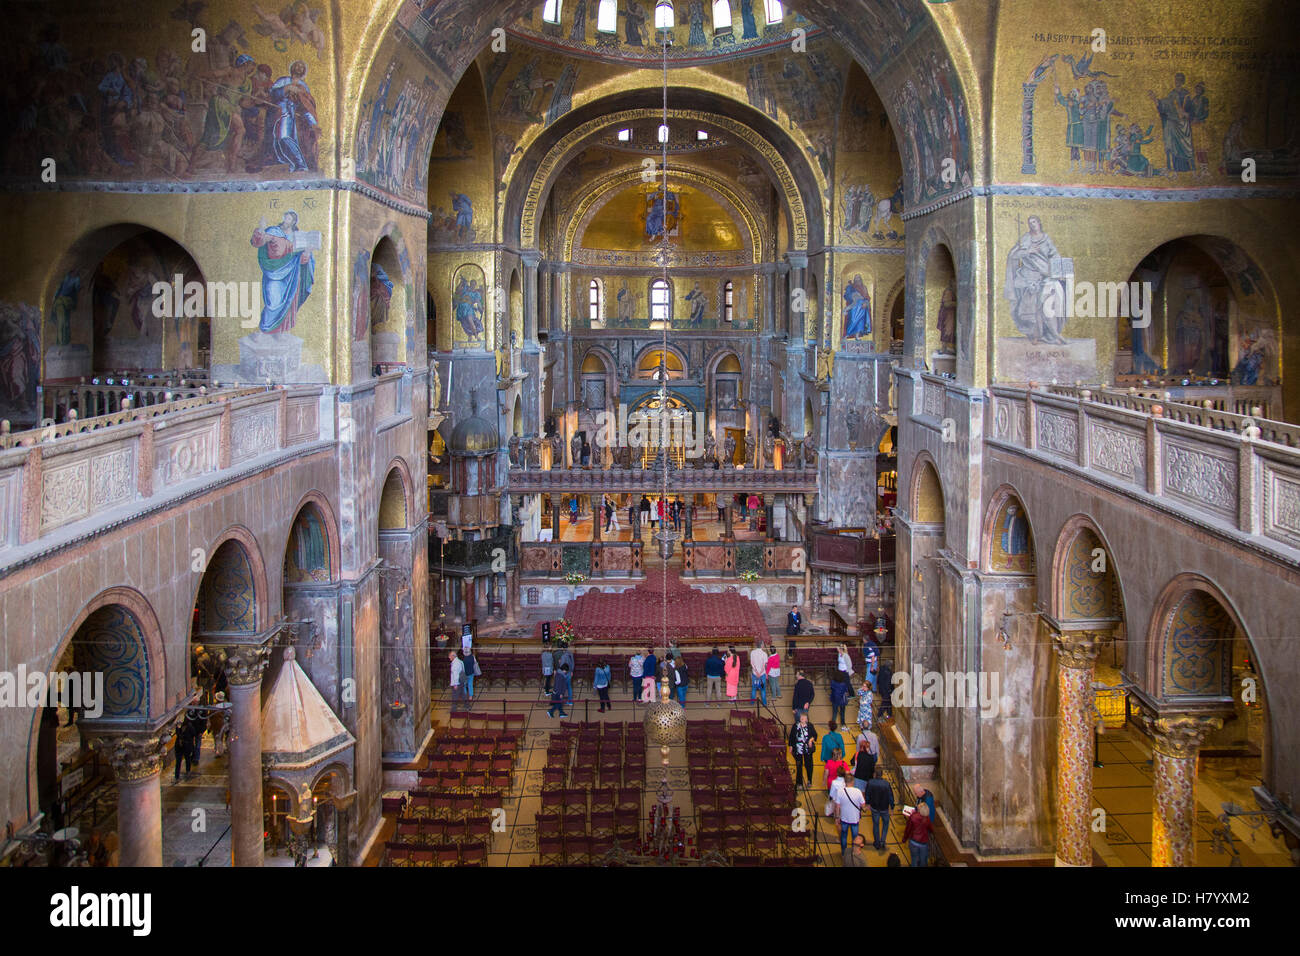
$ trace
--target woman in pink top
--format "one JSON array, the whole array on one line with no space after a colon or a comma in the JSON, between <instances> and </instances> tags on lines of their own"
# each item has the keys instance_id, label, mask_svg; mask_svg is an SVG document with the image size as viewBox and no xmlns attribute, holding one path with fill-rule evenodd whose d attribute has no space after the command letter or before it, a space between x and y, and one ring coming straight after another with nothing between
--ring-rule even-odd
<instances>
[{"instance_id":1,"label":"woman in pink top","mask_svg":"<svg viewBox=\"0 0 1300 956\"><path fill-rule=\"evenodd\" d=\"M730 647L728 654L724 662L724 671L726 682L727 699L735 701L737 697L739 677L741 666L740 658L733 647Z\"/></svg>"},{"instance_id":2,"label":"woman in pink top","mask_svg":"<svg viewBox=\"0 0 1300 956\"><path fill-rule=\"evenodd\" d=\"M769 643L767 650L769 655L766 668L769 697L781 698L780 672L780 659L774 644Z\"/></svg>"}]
</instances>

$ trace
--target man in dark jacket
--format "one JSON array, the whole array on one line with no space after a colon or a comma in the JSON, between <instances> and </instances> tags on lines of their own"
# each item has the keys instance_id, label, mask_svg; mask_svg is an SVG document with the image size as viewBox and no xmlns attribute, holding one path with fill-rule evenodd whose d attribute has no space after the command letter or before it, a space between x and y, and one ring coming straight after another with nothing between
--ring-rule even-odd
<instances>
[{"instance_id":1,"label":"man in dark jacket","mask_svg":"<svg viewBox=\"0 0 1300 956\"><path fill-rule=\"evenodd\" d=\"M567 664L562 664L554 677L554 683L551 695L552 703L547 716L555 717L557 708L561 719L568 716L564 709L570 698L570 686L569 669Z\"/></svg>"},{"instance_id":2,"label":"man in dark jacket","mask_svg":"<svg viewBox=\"0 0 1300 956\"><path fill-rule=\"evenodd\" d=\"M705 661L704 670L706 681L706 700L711 701L721 701L724 697L722 684L725 673L725 666L719 648L715 647Z\"/></svg>"},{"instance_id":3,"label":"man in dark jacket","mask_svg":"<svg viewBox=\"0 0 1300 956\"><path fill-rule=\"evenodd\" d=\"M882 659L879 666L877 682L878 696L880 700L879 715L881 719L892 718L893 671L888 661Z\"/></svg>"},{"instance_id":4,"label":"man in dark jacket","mask_svg":"<svg viewBox=\"0 0 1300 956\"><path fill-rule=\"evenodd\" d=\"M656 690L656 683L659 676L659 664L653 649L648 647L643 664L643 675L642 702L653 702Z\"/></svg>"},{"instance_id":5,"label":"man in dark jacket","mask_svg":"<svg viewBox=\"0 0 1300 956\"><path fill-rule=\"evenodd\" d=\"M866 800L871 809L873 828L873 847L882 852L886 849L886 841L889 831L889 815L895 804L891 785L883 777L883 768L876 767L873 778L866 784L865 794Z\"/></svg>"},{"instance_id":6,"label":"man in dark jacket","mask_svg":"<svg viewBox=\"0 0 1300 956\"><path fill-rule=\"evenodd\" d=\"M832 718L842 724L845 720L845 712L851 689L848 676L842 671L836 671L831 680L830 689L832 709Z\"/></svg>"},{"instance_id":7,"label":"man in dark jacket","mask_svg":"<svg viewBox=\"0 0 1300 956\"><path fill-rule=\"evenodd\" d=\"M788 662L793 662L795 655L795 642L791 639L800 633L801 627L801 617L797 605L793 605L787 615L786 633L787 637L786 654Z\"/></svg>"},{"instance_id":8,"label":"man in dark jacket","mask_svg":"<svg viewBox=\"0 0 1300 956\"><path fill-rule=\"evenodd\" d=\"M815 690L813 684L801 670L796 672L796 678L792 698L793 709L796 722L801 713L807 713L815 696Z\"/></svg>"}]
</instances>

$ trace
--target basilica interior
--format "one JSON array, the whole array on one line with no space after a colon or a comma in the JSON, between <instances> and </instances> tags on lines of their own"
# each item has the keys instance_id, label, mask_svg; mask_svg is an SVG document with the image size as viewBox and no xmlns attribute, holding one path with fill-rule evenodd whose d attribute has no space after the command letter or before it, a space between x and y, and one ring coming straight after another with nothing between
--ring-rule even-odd
<instances>
[{"instance_id":1,"label":"basilica interior","mask_svg":"<svg viewBox=\"0 0 1300 956\"><path fill-rule=\"evenodd\" d=\"M1300 325L1286 317L1300 302L1300 57L1284 0L1136 3L1102 0L286 0L263 7L248 0L12 3L3 48L0 337L0 866L857 866L1288 867L1300 864L1300 384ZM828 754L815 748L807 788L792 751L802 685L817 734L872 732L869 759L894 806L881 836L842 846L840 822L825 813ZM714 700L710 652L731 647L741 663ZM780 659L779 674L750 685L755 646ZM680 663L642 689L646 649Z\"/></svg>"}]
</instances>

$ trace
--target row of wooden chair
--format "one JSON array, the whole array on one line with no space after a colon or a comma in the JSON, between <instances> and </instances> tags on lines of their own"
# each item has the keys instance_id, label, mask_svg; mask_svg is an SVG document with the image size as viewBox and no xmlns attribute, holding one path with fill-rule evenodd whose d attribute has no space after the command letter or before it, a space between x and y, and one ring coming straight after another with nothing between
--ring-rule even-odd
<instances>
[{"instance_id":1,"label":"row of wooden chair","mask_svg":"<svg viewBox=\"0 0 1300 956\"><path fill-rule=\"evenodd\" d=\"M410 844L441 844L480 840L490 845L492 837L492 816L486 812L469 815L461 820L418 817L399 818L396 825L396 837L399 842Z\"/></svg>"},{"instance_id":2,"label":"row of wooden chair","mask_svg":"<svg viewBox=\"0 0 1300 956\"><path fill-rule=\"evenodd\" d=\"M587 835L608 839L616 836L623 842L634 842L640 831L640 812L618 812L610 810L593 811L588 817L573 815L551 814L537 814L536 819L537 836L539 840L544 837L562 837L566 839Z\"/></svg>"},{"instance_id":3,"label":"row of wooden chair","mask_svg":"<svg viewBox=\"0 0 1300 956\"><path fill-rule=\"evenodd\" d=\"M418 772L420 787L473 792L483 789L492 790L502 790L509 789L513 775L509 769L486 771L434 771L422 770Z\"/></svg>"},{"instance_id":4,"label":"row of wooden chair","mask_svg":"<svg viewBox=\"0 0 1300 956\"><path fill-rule=\"evenodd\" d=\"M592 812L608 810L623 813L639 813L641 806L641 789L634 786L612 787L590 789L579 787L544 787L541 793L541 806L544 811L554 809L565 815L586 815L589 796Z\"/></svg>"},{"instance_id":5,"label":"row of wooden chair","mask_svg":"<svg viewBox=\"0 0 1300 956\"><path fill-rule=\"evenodd\" d=\"M416 788L410 792L404 816L420 818L459 819L480 811L489 811L503 806L504 789L487 789L468 791Z\"/></svg>"},{"instance_id":6,"label":"row of wooden chair","mask_svg":"<svg viewBox=\"0 0 1300 956\"><path fill-rule=\"evenodd\" d=\"M484 866L487 862L487 846L484 842L446 843L434 845L411 844L398 841L386 843L384 866L417 866L422 867L445 866Z\"/></svg>"}]
</instances>

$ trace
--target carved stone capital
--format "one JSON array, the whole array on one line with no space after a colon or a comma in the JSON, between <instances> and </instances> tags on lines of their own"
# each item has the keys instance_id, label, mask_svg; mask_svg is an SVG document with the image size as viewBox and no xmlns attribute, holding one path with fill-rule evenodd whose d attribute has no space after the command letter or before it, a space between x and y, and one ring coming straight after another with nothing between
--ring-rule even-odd
<instances>
[{"instance_id":1,"label":"carved stone capital","mask_svg":"<svg viewBox=\"0 0 1300 956\"><path fill-rule=\"evenodd\" d=\"M1066 667L1079 668L1089 668L1094 665L1100 648L1096 633L1090 632L1065 632L1052 630L1052 642L1059 655L1060 663Z\"/></svg>"},{"instance_id":2,"label":"carved stone capital","mask_svg":"<svg viewBox=\"0 0 1300 956\"><path fill-rule=\"evenodd\" d=\"M117 782L131 782L143 780L160 772L163 758L174 735L174 721L153 732L106 734L93 739L93 748L103 754L109 762Z\"/></svg>"},{"instance_id":3,"label":"carved stone capital","mask_svg":"<svg viewBox=\"0 0 1300 956\"><path fill-rule=\"evenodd\" d=\"M225 667L227 679L230 684L239 685L257 684L261 681L270 652L270 646L237 645L226 649Z\"/></svg>"},{"instance_id":4,"label":"carved stone capital","mask_svg":"<svg viewBox=\"0 0 1300 956\"><path fill-rule=\"evenodd\" d=\"M1188 758L1194 756L1207 735L1223 726L1223 718L1217 716L1180 714L1160 716L1143 711L1141 715L1146 730L1152 736L1154 749L1167 756L1177 758Z\"/></svg>"}]
</instances>

